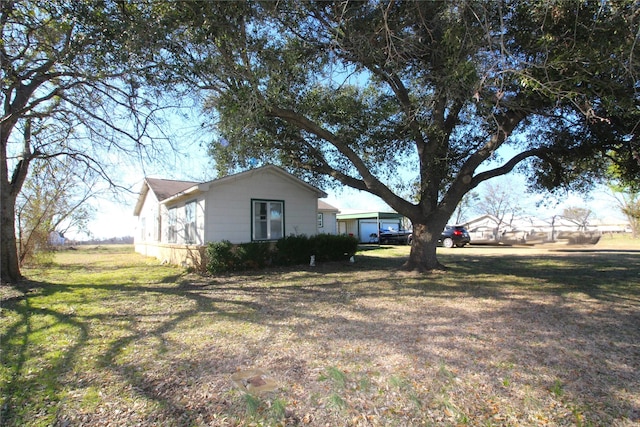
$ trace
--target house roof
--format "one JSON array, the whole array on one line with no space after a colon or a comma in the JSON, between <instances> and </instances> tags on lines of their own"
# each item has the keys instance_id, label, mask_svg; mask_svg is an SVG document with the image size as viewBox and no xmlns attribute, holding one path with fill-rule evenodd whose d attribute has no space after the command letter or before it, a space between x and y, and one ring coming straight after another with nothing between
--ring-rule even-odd
<instances>
[{"instance_id":1,"label":"house roof","mask_svg":"<svg viewBox=\"0 0 640 427\"><path fill-rule=\"evenodd\" d=\"M197 182L160 179L156 178L144 178L147 184L154 193L159 201L164 200L174 195L184 191L198 184Z\"/></svg>"},{"instance_id":2,"label":"house roof","mask_svg":"<svg viewBox=\"0 0 640 427\"><path fill-rule=\"evenodd\" d=\"M404 216L395 212L355 212L351 213L337 214L337 220L345 220L368 219L402 219Z\"/></svg>"},{"instance_id":3,"label":"house roof","mask_svg":"<svg viewBox=\"0 0 640 427\"><path fill-rule=\"evenodd\" d=\"M324 211L335 212L339 212L339 209L323 201L319 200L318 201L318 210Z\"/></svg>"},{"instance_id":4,"label":"house roof","mask_svg":"<svg viewBox=\"0 0 640 427\"><path fill-rule=\"evenodd\" d=\"M139 215L148 192L150 189L155 194L159 202L166 202L170 200L181 196L186 193L192 193L196 191L207 191L210 187L242 178L258 172L267 170L275 173L300 185L317 194L319 198L328 196L325 192L309 184L280 168L273 165L268 165L253 169L203 183L191 181L168 180L155 178L145 178L134 212L134 216Z\"/></svg>"}]
</instances>

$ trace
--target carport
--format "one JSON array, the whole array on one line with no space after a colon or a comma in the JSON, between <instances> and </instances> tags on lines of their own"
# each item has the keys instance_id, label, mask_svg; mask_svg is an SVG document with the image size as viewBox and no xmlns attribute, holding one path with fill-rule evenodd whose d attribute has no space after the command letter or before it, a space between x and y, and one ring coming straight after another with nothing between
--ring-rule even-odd
<instances>
[{"instance_id":1,"label":"carport","mask_svg":"<svg viewBox=\"0 0 640 427\"><path fill-rule=\"evenodd\" d=\"M404 216L394 212L359 212L357 213L346 213L337 215L338 233L352 235L356 237L360 243L378 243L378 231L387 229L400 230L405 220Z\"/></svg>"}]
</instances>

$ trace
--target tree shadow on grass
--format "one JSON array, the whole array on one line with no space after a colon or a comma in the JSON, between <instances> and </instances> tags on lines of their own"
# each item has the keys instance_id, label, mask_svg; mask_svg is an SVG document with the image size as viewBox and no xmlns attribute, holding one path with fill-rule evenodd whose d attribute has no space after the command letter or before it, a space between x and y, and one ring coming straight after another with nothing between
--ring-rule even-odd
<instances>
[{"instance_id":1,"label":"tree shadow on grass","mask_svg":"<svg viewBox=\"0 0 640 427\"><path fill-rule=\"evenodd\" d=\"M23 413L23 408L30 405L41 406L54 405L61 398L62 386L58 378L68 372L78 351L86 344L89 334L86 325L72 316L42 307L32 307L28 293L2 302L2 317L6 323L9 316L7 312L11 312L10 326L2 329L0 336L1 352L4 369L1 387L0 425L17 425L26 424L31 415ZM34 336L47 335L47 329L55 329L59 333L72 334L73 338L67 346L61 346L43 355L38 353L47 351L41 347L42 338L33 339ZM49 413L45 410L40 411L46 422L55 421L55 413ZM32 362L39 357L46 357L41 366ZM43 396L43 400L34 399L34 395Z\"/></svg>"},{"instance_id":2,"label":"tree shadow on grass","mask_svg":"<svg viewBox=\"0 0 640 427\"><path fill-rule=\"evenodd\" d=\"M594 259L588 256L522 258L505 256L487 258L462 254L444 257L452 269L446 274L419 275L397 272L402 259L380 264L380 260L361 257L355 266L341 263L205 278L172 274L153 283L56 285L48 283L32 283L33 292L2 305L11 322L0 336L11 374L3 388L3 424L18 425L29 413L21 412L24 405L44 406L51 422L72 425L79 422L71 413L59 413L55 402L64 403L64 388L112 387L155 403L155 409L137 414L125 411L126 402L115 405L121 415L111 414L111 423L205 425L216 412L238 413L224 378L232 369L258 361L279 364L265 367L286 371L295 382L314 381L304 369L317 364L349 366L359 356L364 366L376 366L395 351L422 367L442 364L459 374L469 369L469 357L474 358L474 368L482 378L518 373L533 384L544 384L551 388L559 380L565 396L601 412L610 410L598 404L596 400L619 394L622 382L630 393L640 393L640 388L629 367L640 364L638 350L632 343L640 342L636 325L640 323L637 282L638 260L618 253L613 259ZM32 360L41 356L35 336L55 329L65 327L75 336L66 347L58 348L58 356L33 369ZM297 345L334 348L335 359L306 360L281 348L283 335L294 350ZM470 311L446 303L456 299L474 304L495 303L495 310ZM571 298L578 291L596 302L591 312L577 308ZM91 351L99 355L88 374L74 371ZM630 402L622 404L616 417L635 418L640 410ZM86 312L71 307L85 305L92 292L100 292L101 303ZM35 402L28 393L41 394L42 383L50 392L46 397L53 406ZM207 331L186 348L181 348L192 329ZM522 339L502 349L500 331ZM83 414L88 423L104 421L96 411ZM218 336L220 329L201 322L239 327ZM209 393L205 399L193 393L198 386ZM585 384L595 388L592 396L583 396ZM357 349L377 349L370 354L355 353ZM131 348L151 353L136 357ZM100 384L100 374L109 379L113 384ZM282 354L277 358L268 358L270 352ZM509 390L495 392L508 398ZM44 301L51 301L51 307L42 307ZM503 362L514 368L501 368ZM211 380L210 388L201 384Z\"/></svg>"},{"instance_id":3,"label":"tree shadow on grass","mask_svg":"<svg viewBox=\"0 0 640 427\"><path fill-rule=\"evenodd\" d=\"M636 254L625 252L605 252L593 253L571 252L558 255L551 253L543 255L539 254L532 256L510 255L463 255L450 256L445 259L455 272L469 277L469 283L473 284L479 278L484 279L485 285L491 286L487 278L495 277L494 286L498 287L512 284L527 289L564 294L581 292L599 300L609 300L630 299L636 301L640 298L640 259Z\"/></svg>"}]
</instances>

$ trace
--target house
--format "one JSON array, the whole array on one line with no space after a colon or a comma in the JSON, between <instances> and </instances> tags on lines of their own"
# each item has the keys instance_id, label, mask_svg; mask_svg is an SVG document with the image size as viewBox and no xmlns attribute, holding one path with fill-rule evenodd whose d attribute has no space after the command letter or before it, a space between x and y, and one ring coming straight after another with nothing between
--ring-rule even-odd
<instances>
[{"instance_id":1,"label":"house","mask_svg":"<svg viewBox=\"0 0 640 427\"><path fill-rule=\"evenodd\" d=\"M316 235L319 231L319 213L328 214L338 210L327 205L322 211L318 206L318 199L328 196L327 194L272 164L207 182L180 181L150 178L145 178L133 214L138 218L134 244L136 252L157 258L170 263L200 265L205 246L209 242L228 240L232 243L261 242L273 241L288 235ZM331 229L330 219L323 216L322 229Z\"/></svg>"},{"instance_id":2,"label":"house","mask_svg":"<svg viewBox=\"0 0 640 427\"><path fill-rule=\"evenodd\" d=\"M531 216L510 216L506 219L501 220L492 215L485 214L461 224L468 230L472 243L476 244L487 243L500 243L505 244L526 243L530 244L537 243L562 241L592 243L596 243L605 229L597 223L591 224L587 230L581 229L580 225L563 217L556 215L544 220Z\"/></svg>"},{"instance_id":3,"label":"house","mask_svg":"<svg viewBox=\"0 0 640 427\"><path fill-rule=\"evenodd\" d=\"M339 214L339 210L335 207L321 200L318 200L318 234L330 234L334 235L337 234L337 214Z\"/></svg>"},{"instance_id":4,"label":"house","mask_svg":"<svg viewBox=\"0 0 640 427\"><path fill-rule=\"evenodd\" d=\"M378 230L393 230L397 231L403 229L406 221L405 217L395 212L379 212L362 212L342 213L337 215L338 233L351 235L356 237L360 243L378 243Z\"/></svg>"}]
</instances>

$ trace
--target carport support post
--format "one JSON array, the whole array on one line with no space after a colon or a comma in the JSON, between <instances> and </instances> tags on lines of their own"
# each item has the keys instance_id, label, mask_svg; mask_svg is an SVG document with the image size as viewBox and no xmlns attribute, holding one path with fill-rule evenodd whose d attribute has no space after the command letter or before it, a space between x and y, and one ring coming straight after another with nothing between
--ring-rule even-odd
<instances>
[{"instance_id":1,"label":"carport support post","mask_svg":"<svg viewBox=\"0 0 640 427\"><path fill-rule=\"evenodd\" d=\"M377 222L377 229L378 243L377 241L379 248L381 245L381 240L380 233L381 229L380 216L380 212L378 211L376 212Z\"/></svg>"}]
</instances>

